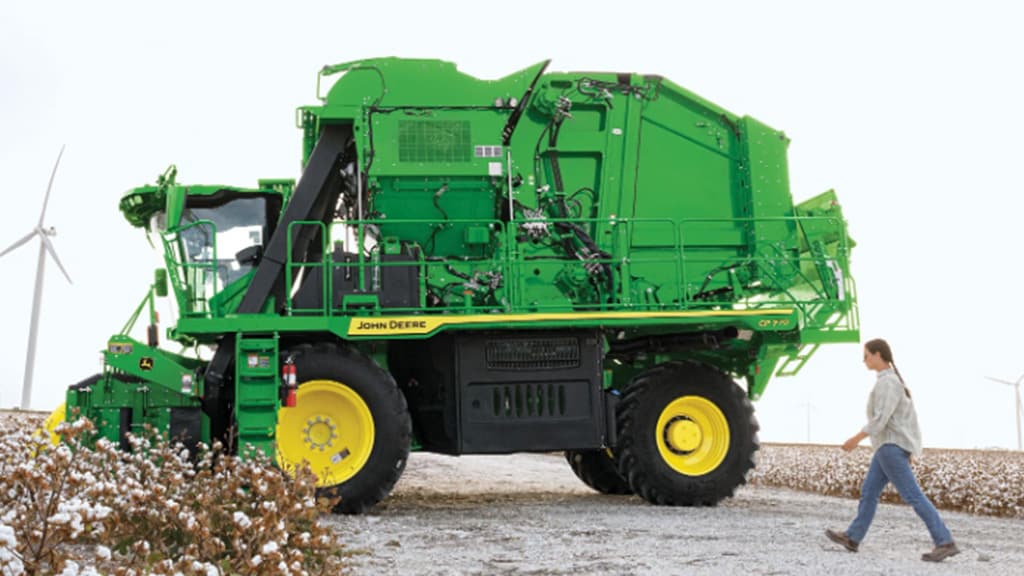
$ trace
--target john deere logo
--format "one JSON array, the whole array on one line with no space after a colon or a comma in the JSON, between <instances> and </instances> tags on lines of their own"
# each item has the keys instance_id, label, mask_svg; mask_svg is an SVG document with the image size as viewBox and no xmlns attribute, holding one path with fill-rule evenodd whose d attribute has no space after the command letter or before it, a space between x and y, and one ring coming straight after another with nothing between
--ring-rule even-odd
<instances>
[{"instance_id":1,"label":"john deere logo","mask_svg":"<svg viewBox=\"0 0 1024 576\"><path fill-rule=\"evenodd\" d=\"M148 371L152 369L154 364L154 360L150 357L142 357L139 362L139 366L141 370Z\"/></svg>"}]
</instances>

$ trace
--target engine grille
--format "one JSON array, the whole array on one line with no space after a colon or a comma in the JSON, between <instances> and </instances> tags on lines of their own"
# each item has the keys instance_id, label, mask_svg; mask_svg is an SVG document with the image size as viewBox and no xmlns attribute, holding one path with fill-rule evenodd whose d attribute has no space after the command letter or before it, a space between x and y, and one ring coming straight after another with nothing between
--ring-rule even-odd
<instances>
[{"instance_id":1,"label":"engine grille","mask_svg":"<svg viewBox=\"0 0 1024 576\"><path fill-rule=\"evenodd\" d=\"M580 366L580 345L577 338L551 338L547 339L511 340L507 339L488 341L485 350L486 365L488 369L499 370L546 370L575 368Z\"/></svg>"},{"instance_id":2,"label":"engine grille","mask_svg":"<svg viewBox=\"0 0 1024 576\"><path fill-rule=\"evenodd\" d=\"M469 162L473 159L474 148L471 143L470 123L465 121L408 120L401 120L399 124L399 162Z\"/></svg>"}]
</instances>

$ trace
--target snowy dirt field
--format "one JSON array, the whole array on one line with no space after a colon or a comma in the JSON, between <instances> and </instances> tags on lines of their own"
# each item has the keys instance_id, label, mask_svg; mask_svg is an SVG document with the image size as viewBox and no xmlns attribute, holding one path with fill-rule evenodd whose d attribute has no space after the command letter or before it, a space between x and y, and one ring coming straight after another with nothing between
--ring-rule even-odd
<instances>
[{"instance_id":1,"label":"snowy dirt field","mask_svg":"<svg viewBox=\"0 0 1024 576\"><path fill-rule=\"evenodd\" d=\"M581 483L560 455L468 456L458 458L414 452L393 494L365 516L332 516L327 518L353 553L352 574L746 574L779 575L809 574L892 575L917 574L1024 575L1024 546L1021 539L1022 521L942 512L963 553L939 565L922 562L919 555L932 547L924 526L909 507L881 504L872 528L857 554L851 554L828 541L823 534L825 527L845 528L856 512L856 501L772 488L743 487L735 497L712 509L653 507L632 496L600 496Z\"/></svg>"},{"instance_id":2,"label":"snowy dirt field","mask_svg":"<svg viewBox=\"0 0 1024 576\"><path fill-rule=\"evenodd\" d=\"M822 496L780 488L746 487L715 508L674 508L650 506L634 496L604 496L592 491L577 479L560 453L454 457L415 452L393 493L364 516L328 515L322 520L334 528L350 553L351 575L404 574L513 574L518 575L619 574L900 575L930 574L1011 576L1024 573L1024 545L1021 538L1022 520L941 511L963 553L939 565L921 562L920 554L932 547L925 528L909 507L881 503L873 527L856 555L829 542L822 533L826 527L844 529L858 507L856 500ZM19 416L0 411L0 418Z\"/></svg>"}]
</instances>

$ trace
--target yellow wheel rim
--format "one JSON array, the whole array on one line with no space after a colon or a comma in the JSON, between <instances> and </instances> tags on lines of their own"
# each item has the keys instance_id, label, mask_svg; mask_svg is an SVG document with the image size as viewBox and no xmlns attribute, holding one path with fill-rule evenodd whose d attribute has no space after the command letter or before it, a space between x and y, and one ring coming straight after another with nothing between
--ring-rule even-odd
<instances>
[{"instance_id":1,"label":"yellow wheel rim","mask_svg":"<svg viewBox=\"0 0 1024 576\"><path fill-rule=\"evenodd\" d=\"M655 437L659 452L667 465L680 474L691 476L700 476L715 470L724 460L730 446L730 433L727 419L717 405L703 397L695 396L682 396L669 403L664 409L659 417L655 431Z\"/></svg>"},{"instance_id":2,"label":"yellow wheel rim","mask_svg":"<svg viewBox=\"0 0 1024 576\"><path fill-rule=\"evenodd\" d=\"M360 471L369 459L374 444L375 428L371 412L362 397L346 385L333 380L314 380L303 383L296 391L296 407L284 407L279 410L276 433L277 463L281 468L292 472L296 466L306 462L317 476L317 485L322 487L340 484L350 479Z\"/></svg>"}]
</instances>

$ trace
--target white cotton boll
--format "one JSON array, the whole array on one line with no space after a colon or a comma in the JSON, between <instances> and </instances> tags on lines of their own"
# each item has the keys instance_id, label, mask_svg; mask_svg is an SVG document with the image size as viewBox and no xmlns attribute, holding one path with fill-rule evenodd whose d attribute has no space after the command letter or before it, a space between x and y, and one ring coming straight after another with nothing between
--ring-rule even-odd
<instances>
[{"instance_id":1,"label":"white cotton boll","mask_svg":"<svg viewBox=\"0 0 1024 576\"><path fill-rule=\"evenodd\" d=\"M233 516L233 520L236 525L243 529L250 527L252 523L248 516L244 512L236 511Z\"/></svg>"},{"instance_id":2,"label":"white cotton boll","mask_svg":"<svg viewBox=\"0 0 1024 576\"><path fill-rule=\"evenodd\" d=\"M197 526L198 522L192 514L185 512L181 512L178 516L179 521L183 523L188 530L192 530Z\"/></svg>"},{"instance_id":3,"label":"white cotton boll","mask_svg":"<svg viewBox=\"0 0 1024 576\"><path fill-rule=\"evenodd\" d=\"M13 528L0 522L0 548L4 548L15 549L17 544L16 537Z\"/></svg>"},{"instance_id":4,"label":"white cotton boll","mask_svg":"<svg viewBox=\"0 0 1024 576\"><path fill-rule=\"evenodd\" d=\"M24 567L22 561L16 556L14 552L17 542L13 529L9 526L0 523L0 574L14 576L24 574Z\"/></svg>"},{"instance_id":5,"label":"white cotton boll","mask_svg":"<svg viewBox=\"0 0 1024 576\"><path fill-rule=\"evenodd\" d=\"M102 545L98 545L95 552L97 557L104 560L111 560L111 550L107 547Z\"/></svg>"},{"instance_id":6,"label":"white cotton boll","mask_svg":"<svg viewBox=\"0 0 1024 576\"><path fill-rule=\"evenodd\" d=\"M63 570L60 574L60 576L80 576L80 570L78 564L73 561L69 560L65 562Z\"/></svg>"},{"instance_id":7,"label":"white cotton boll","mask_svg":"<svg viewBox=\"0 0 1024 576\"><path fill-rule=\"evenodd\" d=\"M21 576L24 572L24 567L22 561L5 548L0 547L0 573L4 576Z\"/></svg>"},{"instance_id":8,"label":"white cotton boll","mask_svg":"<svg viewBox=\"0 0 1024 576\"><path fill-rule=\"evenodd\" d=\"M250 564L254 567L257 567L262 563L262 559L260 555L256 555L250 560Z\"/></svg>"},{"instance_id":9,"label":"white cotton boll","mask_svg":"<svg viewBox=\"0 0 1024 576\"><path fill-rule=\"evenodd\" d=\"M277 542L271 541L263 545L261 553L265 555L268 555L278 551L279 547Z\"/></svg>"},{"instance_id":10,"label":"white cotton boll","mask_svg":"<svg viewBox=\"0 0 1024 576\"><path fill-rule=\"evenodd\" d=\"M52 524L62 525L72 522L71 515L65 512L58 512L49 518L48 521Z\"/></svg>"}]
</instances>

